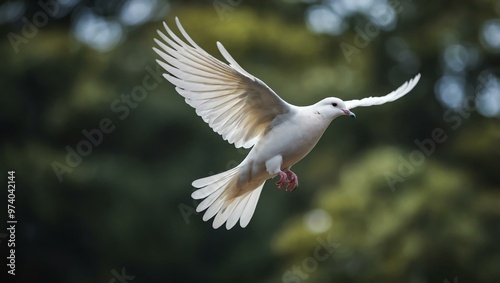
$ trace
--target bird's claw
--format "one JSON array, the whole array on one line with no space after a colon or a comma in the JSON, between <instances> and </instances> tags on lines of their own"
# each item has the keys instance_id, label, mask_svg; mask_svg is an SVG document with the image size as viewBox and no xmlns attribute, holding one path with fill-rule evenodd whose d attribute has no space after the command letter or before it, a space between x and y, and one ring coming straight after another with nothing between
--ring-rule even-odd
<instances>
[{"instance_id":1,"label":"bird's claw","mask_svg":"<svg viewBox=\"0 0 500 283\"><path fill-rule=\"evenodd\" d=\"M287 185L285 189L287 191L294 191L298 186L298 179L297 175L293 172L289 170L285 170L287 171L281 171L278 173L280 177L280 180L275 184L278 185L278 189L282 189L286 183Z\"/></svg>"},{"instance_id":2,"label":"bird's claw","mask_svg":"<svg viewBox=\"0 0 500 283\"><path fill-rule=\"evenodd\" d=\"M293 192L298 186L298 179L297 175L293 172L289 170L287 170L286 173L289 178L288 184L286 188L286 191L291 191Z\"/></svg>"},{"instance_id":3,"label":"bird's claw","mask_svg":"<svg viewBox=\"0 0 500 283\"><path fill-rule=\"evenodd\" d=\"M283 188L284 184L289 182L288 177L287 179L287 174L285 172L281 171L278 173L280 177L280 179L277 183L276 181L276 185L278 185L278 188L281 189ZM288 186L287 187L288 189Z\"/></svg>"}]
</instances>

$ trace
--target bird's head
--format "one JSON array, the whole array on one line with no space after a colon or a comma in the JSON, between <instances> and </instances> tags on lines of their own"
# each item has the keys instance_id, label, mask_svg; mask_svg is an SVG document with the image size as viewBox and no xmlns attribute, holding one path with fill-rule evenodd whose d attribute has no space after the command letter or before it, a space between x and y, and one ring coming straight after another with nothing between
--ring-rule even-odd
<instances>
[{"instance_id":1,"label":"bird's head","mask_svg":"<svg viewBox=\"0 0 500 283\"><path fill-rule=\"evenodd\" d=\"M348 109L347 108L343 100L334 97L330 97L322 100L315 105L318 111L327 117L332 119L332 120L340 116L344 116L346 115L356 119L356 115Z\"/></svg>"}]
</instances>

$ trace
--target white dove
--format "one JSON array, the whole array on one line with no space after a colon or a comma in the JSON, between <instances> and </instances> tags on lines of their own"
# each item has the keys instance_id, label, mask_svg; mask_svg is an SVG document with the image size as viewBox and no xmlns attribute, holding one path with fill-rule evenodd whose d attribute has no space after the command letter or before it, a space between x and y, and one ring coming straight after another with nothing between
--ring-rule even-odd
<instances>
[{"instance_id":1,"label":"white dove","mask_svg":"<svg viewBox=\"0 0 500 283\"><path fill-rule=\"evenodd\" d=\"M196 44L189 36L176 17L176 24L188 44L173 33L164 22L164 26L170 38L158 30L158 34L163 41L154 38L160 49L152 48L163 60L155 60L168 72L162 75L176 87L176 91L185 98L186 103L195 108L196 112L212 129L237 148L252 148L246 157L238 166L225 172L196 180L192 184L197 190L192 193L192 199L204 199L196 208L197 213L206 210L202 220L207 221L215 216L212 228L218 228L226 222L226 229L230 229L239 221L242 228L246 227L253 215L265 181L278 175L281 179L276 183L280 189L286 184L286 190L294 190L298 185L297 175L289 169L308 154L314 147L331 122L337 117L345 115L356 117L350 110L356 107L378 105L397 100L412 90L419 80L419 74L396 90L383 97L371 97L358 100L343 101L339 98L329 97L309 106L297 106L287 103L263 82L246 71L233 59L220 42L216 45L229 64L224 63L212 56Z\"/></svg>"}]
</instances>

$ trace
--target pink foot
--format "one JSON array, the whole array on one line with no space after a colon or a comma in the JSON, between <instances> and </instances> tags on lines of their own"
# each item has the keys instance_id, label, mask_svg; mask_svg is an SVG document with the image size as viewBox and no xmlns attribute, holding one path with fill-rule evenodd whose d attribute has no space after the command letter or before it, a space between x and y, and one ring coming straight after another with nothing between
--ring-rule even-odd
<instances>
[{"instance_id":1,"label":"pink foot","mask_svg":"<svg viewBox=\"0 0 500 283\"><path fill-rule=\"evenodd\" d=\"M280 179L277 183L276 181L276 185L278 185L278 188L281 189L283 188L284 184L289 182L288 178L287 177L287 173L286 173L282 171L281 171L278 173L280 177Z\"/></svg>"},{"instance_id":2,"label":"pink foot","mask_svg":"<svg viewBox=\"0 0 500 283\"><path fill-rule=\"evenodd\" d=\"M278 189L282 189L286 182L287 185L286 188L286 191L294 191L298 186L298 179L297 175L293 172L291 170L287 169L287 170L279 172L280 180L275 184L278 185Z\"/></svg>"},{"instance_id":3,"label":"pink foot","mask_svg":"<svg viewBox=\"0 0 500 283\"><path fill-rule=\"evenodd\" d=\"M298 178L296 174L290 170L285 170L286 174L289 179L288 184L286 188L286 191L294 191L298 186Z\"/></svg>"}]
</instances>

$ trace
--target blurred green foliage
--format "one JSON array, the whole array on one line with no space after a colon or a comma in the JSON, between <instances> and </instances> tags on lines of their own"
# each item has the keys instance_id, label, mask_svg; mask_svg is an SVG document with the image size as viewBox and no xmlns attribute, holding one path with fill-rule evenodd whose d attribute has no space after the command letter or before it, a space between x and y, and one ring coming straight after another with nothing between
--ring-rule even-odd
<instances>
[{"instance_id":1,"label":"blurred green foliage","mask_svg":"<svg viewBox=\"0 0 500 283\"><path fill-rule=\"evenodd\" d=\"M115 18L124 1L79 1L61 17L53 18L15 52L9 33L23 34L23 20L17 19L0 25L4 39L0 44L2 99L0 114L2 133L0 169L16 171L17 242L18 278L24 282L111 282L114 270L136 276L132 282L439 282L457 277L459 282L498 282L500 278L500 166L500 124L497 117L487 117L471 110L465 116L452 111L453 123L445 118L446 108L435 96L435 84L447 71L442 54L449 45L460 44L474 48L478 59L462 73L467 79L467 94L474 94L478 75L485 70L499 71L499 51L486 47L479 34L485 22L500 17L500 7L497 1L450 2L446 1L405 2L394 29L382 31L348 61L339 46L343 41L352 45L357 35L355 27L364 27L370 20L357 13L345 17L346 31L337 35L313 33L306 23L307 10L324 1L223 1L227 6L222 18L211 1L171 1L160 17L125 29L117 46L101 52L77 38L73 20L78 11L93 8L98 15ZM224 142L194 112L168 82L156 79L158 69L151 46L163 19L172 27L176 15L195 42L220 59L215 43L219 40L245 69L264 81L288 102L299 105L311 104L329 95L349 99L388 93L420 71L423 80L406 98L384 106L356 110L358 120L337 119L310 155L294 167L301 185L293 194L281 191L268 181L249 227L214 230L195 213L190 184L191 180L228 169L243 159L246 153ZM82 132L100 128L101 120L110 119L114 128L59 181L53 164L67 164L68 147L74 150L86 138ZM387 173L399 174L401 163L419 149L414 140L432 139L432 130L442 128L448 139L436 145L433 153L423 158L393 191L387 181ZM136 106L117 112L113 105L125 106L122 95L130 95L137 86L144 86L144 78L153 86ZM395 60L390 47L393 42L405 42L404 49L412 52L417 61ZM314 257L320 241L334 242L335 251L322 261ZM30 19L41 9L36 2L22 1L27 9L20 15ZM8 253L2 240L2 256Z\"/></svg>"}]
</instances>

